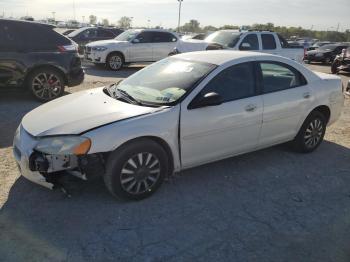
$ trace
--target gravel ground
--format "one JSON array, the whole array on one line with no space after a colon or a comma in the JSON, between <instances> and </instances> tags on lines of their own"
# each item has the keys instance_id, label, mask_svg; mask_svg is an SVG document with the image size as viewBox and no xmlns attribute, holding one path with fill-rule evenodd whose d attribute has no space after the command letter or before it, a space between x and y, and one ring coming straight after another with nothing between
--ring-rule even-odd
<instances>
[{"instance_id":1,"label":"gravel ground","mask_svg":"<svg viewBox=\"0 0 350 262\"><path fill-rule=\"evenodd\" d=\"M68 199L58 192L53 192L29 182L20 176L12 156L12 138L15 130L24 114L39 105L28 95L13 91L0 92L0 261L270 261L350 261L350 99L346 99L344 111L340 120L328 129L325 143L313 154L296 154L283 145L244 155L185 171L170 180L151 198L140 202L124 202L113 199L106 191L101 180L82 183L75 191L72 198ZM141 68L137 66L116 73L86 66L87 76L83 85L67 90L71 92L115 82L117 78L124 78ZM311 66L315 70L329 72L329 67ZM350 79L348 75L342 75L344 82Z\"/></svg>"}]
</instances>

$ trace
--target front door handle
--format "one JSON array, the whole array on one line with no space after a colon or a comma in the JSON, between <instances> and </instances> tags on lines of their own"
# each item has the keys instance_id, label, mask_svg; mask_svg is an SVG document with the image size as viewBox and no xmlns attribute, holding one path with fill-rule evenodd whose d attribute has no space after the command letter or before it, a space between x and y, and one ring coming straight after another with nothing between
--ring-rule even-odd
<instances>
[{"instance_id":1,"label":"front door handle","mask_svg":"<svg viewBox=\"0 0 350 262\"><path fill-rule=\"evenodd\" d=\"M311 96L309 92L305 92L303 95L303 98L307 99L311 97L309 96Z\"/></svg>"},{"instance_id":2,"label":"front door handle","mask_svg":"<svg viewBox=\"0 0 350 262\"><path fill-rule=\"evenodd\" d=\"M250 104L246 106L245 109L247 112L252 112L256 110L257 106L254 104Z\"/></svg>"}]
</instances>

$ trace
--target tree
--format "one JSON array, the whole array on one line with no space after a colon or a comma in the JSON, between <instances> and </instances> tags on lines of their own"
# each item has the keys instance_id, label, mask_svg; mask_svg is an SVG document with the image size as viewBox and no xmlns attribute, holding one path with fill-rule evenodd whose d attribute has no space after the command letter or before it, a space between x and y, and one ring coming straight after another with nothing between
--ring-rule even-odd
<instances>
[{"instance_id":1,"label":"tree","mask_svg":"<svg viewBox=\"0 0 350 262\"><path fill-rule=\"evenodd\" d=\"M219 29L213 26L209 25L207 27L206 25L203 29L204 32L211 32L216 31Z\"/></svg>"},{"instance_id":2,"label":"tree","mask_svg":"<svg viewBox=\"0 0 350 262\"><path fill-rule=\"evenodd\" d=\"M132 23L132 19L129 17L123 16L123 18L122 16L118 22L119 27L124 28L126 29L131 28Z\"/></svg>"},{"instance_id":3,"label":"tree","mask_svg":"<svg viewBox=\"0 0 350 262\"><path fill-rule=\"evenodd\" d=\"M105 18L101 20L103 21L102 22L103 26L109 26L109 20Z\"/></svg>"},{"instance_id":4,"label":"tree","mask_svg":"<svg viewBox=\"0 0 350 262\"><path fill-rule=\"evenodd\" d=\"M218 29L225 30L235 30L239 29L239 26L233 25L225 25L221 27Z\"/></svg>"},{"instance_id":5,"label":"tree","mask_svg":"<svg viewBox=\"0 0 350 262\"><path fill-rule=\"evenodd\" d=\"M181 31L186 32L191 32L196 33L201 31L200 24L197 20L191 19L193 20L191 20L187 23L185 24L181 27Z\"/></svg>"},{"instance_id":6,"label":"tree","mask_svg":"<svg viewBox=\"0 0 350 262\"><path fill-rule=\"evenodd\" d=\"M90 15L89 18L89 23L92 24L96 24L97 22L97 17L94 15Z\"/></svg>"}]
</instances>

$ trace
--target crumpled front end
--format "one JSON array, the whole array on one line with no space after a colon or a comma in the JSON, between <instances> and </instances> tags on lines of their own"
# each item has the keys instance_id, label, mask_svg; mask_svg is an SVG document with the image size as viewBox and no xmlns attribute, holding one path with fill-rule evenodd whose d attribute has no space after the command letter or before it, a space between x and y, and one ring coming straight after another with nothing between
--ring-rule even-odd
<instances>
[{"instance_id":1,"label":"crumpled front end","mask_svg":"<svg viewBox=\"0 0 350 262\"><path fill-rule=\"evenodd\" d=\"M85 155L61 154L54 155L41 152L36 150L41 138L35 137L30 134L20 125L16 132L14 140L13 151L18 167L22 176L35 183L50 189L60 188L64 188L65 186L63 178L68 175L72 175L81 179L85 180L104 173L104 163L103 156L98 154Z\"/></svg>"}]
</instances>

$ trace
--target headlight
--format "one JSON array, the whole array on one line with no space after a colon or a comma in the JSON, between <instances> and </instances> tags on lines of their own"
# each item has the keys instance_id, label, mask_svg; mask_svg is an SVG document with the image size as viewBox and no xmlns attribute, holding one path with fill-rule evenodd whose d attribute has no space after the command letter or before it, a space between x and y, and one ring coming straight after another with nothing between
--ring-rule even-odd
<instances>
[{"instance_id":1,"label":"headlight","mask_svg":"<svg viewBox=\"0 0 350 262\"><path fill-rule=\"evenodd\" d=\"M97 51L104 51L108 49L105 47L92 47L92 50Z\"/></svg>"},{"instance_id":2,"label":"headlight","mask_svg":"<svg viewBox=\"0 0 350 262\"><path fill-rule=\"evenodd\" d=\"M47 154L58 155L82 155L86 154L89 150L91 146L91 140L87 138L79 136L58 136L56 137L48 137L40 139L40 140L35 149L40 152Z\"/></svg>"}]
</instances>

